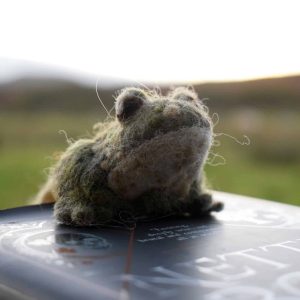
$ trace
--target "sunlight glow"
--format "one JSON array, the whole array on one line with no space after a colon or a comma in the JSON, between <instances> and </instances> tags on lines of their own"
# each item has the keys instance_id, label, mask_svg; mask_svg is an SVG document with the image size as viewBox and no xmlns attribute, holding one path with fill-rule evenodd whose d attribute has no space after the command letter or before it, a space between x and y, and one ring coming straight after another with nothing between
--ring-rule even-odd
<instances>
[{"instance_id":1,"label":"sunlight glow","mask_svg":"<svg viewBox=\"0 0 300 300\"><path fill-rule=\"evenodd\" d=\"M0 23L1 37L0 56L30 60L49 64L91 74L121 77L137 80L168 81L172 80L181 81L237 80L261 77L300 73L300 45L299 38L300 20L299 15L300 1L284 0L218 1L214 0L206 1L156 1L133 1L129 0L121 1L112 0L108 1L40 1L32 0L22 1L10 0L2 2Z\"/></svg>"}]
</instances>

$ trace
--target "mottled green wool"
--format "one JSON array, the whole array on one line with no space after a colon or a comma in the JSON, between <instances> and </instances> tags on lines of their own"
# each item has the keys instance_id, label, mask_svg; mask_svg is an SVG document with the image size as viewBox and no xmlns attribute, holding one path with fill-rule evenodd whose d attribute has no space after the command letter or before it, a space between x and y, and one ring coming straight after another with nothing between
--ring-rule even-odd
<instances>
[{"instance_id":1,"label":"mottled green wool","mask_svg":"<svg viewBox=\"0 0 300 300\"><path fill-rule=\"evenodd\" d=\"M209 194L204 191L203 183L204 179L203 167L212 142L212 123L205 106L193 91L183 88L177 88L166 96L162 96L155 93L134 88L127 88L122 91L115 102L116 120L95 124L95 136L90 139L81 139L72 144L61 157L50 175L47 190L39 195L51 194L56 203L54 209L56 219L61 223L80 226L103 224L119 218L124 211L134 217L144 216L148 217L172 214L189 214L198 216L222 209L222 204L214 202ZM39 199L43 203L43 196Z\"/></svg>"}]
</instances>

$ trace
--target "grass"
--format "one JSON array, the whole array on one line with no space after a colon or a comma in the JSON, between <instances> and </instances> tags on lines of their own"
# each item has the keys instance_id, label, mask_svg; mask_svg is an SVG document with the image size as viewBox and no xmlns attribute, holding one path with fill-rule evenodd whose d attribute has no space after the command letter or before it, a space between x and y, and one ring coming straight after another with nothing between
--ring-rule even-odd
<instances>
[{"instance_id":1,"label":"grass","mask_svg":"<svg viewBox=\"0 0 300 300\"><path fill-rule=\"evenodd\" d=\"M59 134L58 130L65 129L69 136L74 138L88 135L94 123L100 119L100 115L75 115L45 114L41 115L29 114L17 114L0 114L0 209L25 205L32 199L46 178L46 173L53 161L51 157L55 151L63 150L67 145L64 136ZM206 170L208 179L212 188L219 190L273 200L291 204L300 205L299 179L300 161L296 156L291 159L284 159L288 157L279 152L272 152L275 148L271 140L261 140L259 134L252 134L252 145L243 147L227 138L220 138L222 145L217 148L213 148L213 152L217 152L226 158L226 164L214 167L207 165ZM218 125L218 132L229 132L235 136L241 136L241 132L237 131L231 116L223 116L222 126ZM285 141L284 149L288 149L289 153L298 153L298 137L293 136L289 139L290 145ZM277 134L279 129L269 124L278 120L272 115L267 121L271 128L275 128ZM298 122L294 128L300 128ZM274 138L278 138L278 133Z\"/></svg>"},{"instance_id":2,"label":"grass","mask_svg":"<svg viewBox=\"0 0 300 300\"><path fill-rule=\"evenodd\" d=\"M226 164L214 167L207 165L206 170L207 176L211 187L217 190L235 193L261 198L268 199L289 204L300 205L299 182L299 176L300 164L273 164L268 161L264 162L247 157L247 159L238 157L234 157L228 156ZM231 149L227 148L225 152Z\"/></svg>"},{"instance_id":3,"label":"grass","mask_svg":"<svg viewBox=\"0 0 300 300\"><path fill-rule=\"evenodd\" d=\"M25 147L14 149L1 150L0 165L0 208L7 208L28 204L37 191L42 182L46 177L46 168L50 166L50 156L51 150L47 148L38 148L25 146Z\"/></svg>"}]
</instances>

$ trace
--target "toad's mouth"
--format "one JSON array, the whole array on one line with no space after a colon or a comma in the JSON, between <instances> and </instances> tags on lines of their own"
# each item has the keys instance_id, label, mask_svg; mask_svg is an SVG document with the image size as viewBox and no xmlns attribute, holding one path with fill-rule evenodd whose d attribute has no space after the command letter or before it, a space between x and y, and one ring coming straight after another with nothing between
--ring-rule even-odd
<instances>
[{"instance_id":1,"label":"toad's mouth","mask_svg":"<svg viewBox=\"0 0 300 300\"><path fill-rule=\"evenodd\" d=\"M125 199L133 199L139 196L146 191L157 188L168 188L173 185L175 185L184 180L187 184L191 184L197 176L207 156L208 151L211 144L211 133L210 129L200 131L198 126L183 128L177 131L173 131L159 135L145 142L141 145L131 150L127 157L118 164L110 173L108 177L108 184L111 189Z\"/></svg>"},{"instance_id":2,"label":"toad's mouth","mask_svg":"<svg viewBox=\"0 0 300 300\"><path fill-rule=\"evenodd\" d=\"M212 127L208 119L202 117L196 116L184 119L185 121L176 122L176 119L172 120L175 122L170 122L170 120L159 119L158 125L154 122L150 122L152 126L148 126L136 134L125 134L123 144L124 148L127 153L131 153L135 149L137 149L144 144L148 144L151 140L155 140L157 142L162 139L162 143L167 139L174 134L179 138L181 134L185 134L185 133L191 137L196 137L200 135L200 131L205 134L211 134L211 129ZM173 145L175 144L173 140Z\"/></svg>"}]
</instances>

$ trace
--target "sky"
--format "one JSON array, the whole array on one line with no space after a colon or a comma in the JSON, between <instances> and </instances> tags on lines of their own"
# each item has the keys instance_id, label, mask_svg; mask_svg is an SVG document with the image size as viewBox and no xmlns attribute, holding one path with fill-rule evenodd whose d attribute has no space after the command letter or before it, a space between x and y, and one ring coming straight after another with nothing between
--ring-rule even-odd
<instances>
[{"instance_id":1,"label":"sky","mask_svg":"<svg viewBox=\"0 0 300 300\"><path fill-rule=\"evenodd\" d=\"M91 76L105 76L130 79L140 81L218 81L241 80L295 74L300 74L300 41L299 37L300 27L300 1L294 0L271 1L267 0L219 0L196 1L156 0L147 1L123 0L96 1L38 0L1 0L0 25L0 59L14 59L32 62ZM11 74L8 65L0 64L0 71L4 77ZM15 63L13 73L20 69Z\"/></svg>"}]
</instances>

